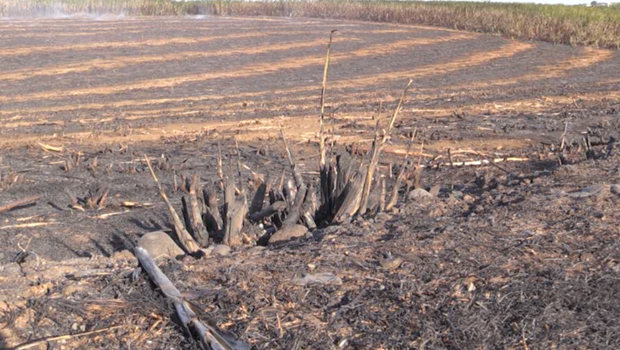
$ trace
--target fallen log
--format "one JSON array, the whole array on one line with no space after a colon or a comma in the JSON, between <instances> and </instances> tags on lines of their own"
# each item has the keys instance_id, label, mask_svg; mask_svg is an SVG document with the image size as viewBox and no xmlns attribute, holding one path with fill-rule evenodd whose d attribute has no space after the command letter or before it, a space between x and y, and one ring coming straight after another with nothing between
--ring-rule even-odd
<instances>
[{"instance_id":1,"label":"fallen log","mask_svg":"<svg viewBox=\"0 0 620 350\"><path fill-rule=\"evenodd\" d=\"M206 349L221 350L247 350L251 347L243 342L237 340L213 326L201 321L195 311L194 307L188 302L165 274L161 271L152 258L148 255L147 251L140 247L136 247L134 252L142 267L154 283L161 291L174 305L178 318L188 335L196 335L202 347Z\"/></svg>"}]
</instances>

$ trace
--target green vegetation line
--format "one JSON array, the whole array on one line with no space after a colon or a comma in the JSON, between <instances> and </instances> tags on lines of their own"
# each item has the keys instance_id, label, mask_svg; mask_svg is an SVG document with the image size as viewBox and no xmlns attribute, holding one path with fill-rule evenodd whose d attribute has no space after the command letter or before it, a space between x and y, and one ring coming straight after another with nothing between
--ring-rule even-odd
<instances>
[{"instance_id":1,"label":"green vegetation line","mask_svg":"<svg viewBox=\"0 0 620 350\"><path fill-rule=\"evenodd\" d=\"M82 13L101 14L106 13L130 15L194 15L198 14L244 16L276 16L345 19L435 26L476 32L497 34L512 38L539 40L560 44L591 46L616 49L620 48L620 11L618 6L601 7L473 2L441 2L398 1L296 0L270 1L216 1L126 0L0 0L0 17L22 17Z\"/></svg>"}]
</instances>

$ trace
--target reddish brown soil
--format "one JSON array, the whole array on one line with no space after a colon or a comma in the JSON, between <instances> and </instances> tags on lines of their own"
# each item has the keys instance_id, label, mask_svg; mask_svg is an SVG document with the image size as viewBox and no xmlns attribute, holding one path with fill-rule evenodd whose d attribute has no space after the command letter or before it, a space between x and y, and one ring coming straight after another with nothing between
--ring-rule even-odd
<instances>
[{"instance_id":1,"label":"reddish brown soil","mask_svg":"<svg viewBox=\"0 0 620 350\"><path fill-rule=\"evenodd\" d=\"M260 349L329 349L345 343L348 349L578 349L610 349L620 347L618 296L618 195L608 190L580 200L563 194L596 184L620 184L617 149L605 158L605 146L595 146L595 159L588 160L578 145L586 134L594 144L619 136L620 57L617 52L506 40L498 37L430 28L340 21L252 18L146 18L102 21L80 20L0 20L0 172L3 179L24 176L18 183L1 182L0 205L32 195L43 195L36 205L0 214L0 349L43 337L121 325L107 333L50 343L52 348L193 348L178 325L171 321L172 310L144 277L133 283L127 277L137 262L122 257L140 235L170 224L142 158L166 156L173 168L157 172L175 206L180 207L181 193L172 191L173 174L199 173L204 183L215 179L218 142L228 158L234 137L240 141L242 160L253 172L281 174L287 167L277 134L282 126L305 176L314 180L319 156L316 144L318 97L327 36L336 29L326 102L338 141L363 151L369 147L376 118L389 114L408 78L415 79L382 166L384 174L389 162L400 163L408 133L417 128L416 158L423 141L424 186L441 185L440 195L429 203L402 202L395 213L315 231L312 238L277 248L242 248L228 257L166 262L164 270L182 291L203 291L196 302L214 322ZM65 190L82 197L102 186L110 189L109 205L101 210L74 211ZM341 286L296 286L291 279L315 272L333 272L344 280ZM449 148L454 161L520 156L531 160L484 167L446 167ZM559 167L548 145L557 145L568 122L569 165ZM378 260L388 252L404 261L396 270L384 270ZM123 200L154 203L153 207L128 210L119 206ZM79 154L78 166L68 171L62 165Z\"/></svg>"}]
</instances>

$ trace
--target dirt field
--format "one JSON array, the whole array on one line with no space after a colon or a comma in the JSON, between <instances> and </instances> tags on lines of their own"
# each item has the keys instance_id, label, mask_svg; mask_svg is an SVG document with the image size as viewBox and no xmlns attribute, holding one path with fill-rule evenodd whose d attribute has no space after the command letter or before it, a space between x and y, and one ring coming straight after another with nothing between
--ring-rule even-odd
<instances>
[{"instance_id":1,"label":"dirt field","mask_svg":"<svg viewBox=\"0 0 620 350\"><path fill-rule=\"evenodd\" d=\"M431 28L341 21L257 18L104 18L92 19L0 20L0 206L33 195L43 196L35 205L0 214L0 349L45 337L115 327L104 333L49 342L50 348L197 349L171 319L172 309L144 276L132 283L127 277L137 264L127 251L143 233L170 226L167 214L143 160L144 154L171 165L158 173L175 206L180 207L181 193L172 190L175 175L198 173L204 182L217 178L218 142L228 163L236 138L249 182L253 172L280 174L288 168L278 134L281 127L291 143L304 176L315 179L318 161L317 133L320 86L328 33L336 28L327 93L327 110L338 144L351 144L362 153L370 148L376 118L389 115L409 77L414 81L381 167L401 162L410 132L419 131L414 147L424 169L423 186L440 185L439 195L427 202L406 201L393 213L314 231L312 237L277 248L246 247L224 257L166 262L164 270L182 291L200 292L195 302L210 320L259 349L620 349L618 294L620 267L618 195L620 176L617 145L620 111L620 54L611 51L508 40L499 37ZM105 186L111 192L106 209L75 211L66 192L81 199ZM331 271L343 280L341 285L300 286L293 282L301 274ZM519 158L493 166L448 166L453 162ZM556 152L566 126L567 165L559 166ZM391 270L380 263L389 252L403 263ZM123 209L122 200L154 204L145 208ZM594 148L588 159L581 143L586 136Z\"/></svg>"}]
</instances>

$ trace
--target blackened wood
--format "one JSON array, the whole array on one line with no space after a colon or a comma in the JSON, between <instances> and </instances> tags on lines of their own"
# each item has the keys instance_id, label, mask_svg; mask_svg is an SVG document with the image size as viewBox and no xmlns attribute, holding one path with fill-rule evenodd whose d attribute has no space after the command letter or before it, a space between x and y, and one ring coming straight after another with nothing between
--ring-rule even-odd
<instances>
[{"instance_id":1,"label":"blackened wood","mask_svg":"<svg viewBox=\"0 0 620 350\"><path fill-rule=\"evenodd\" d=\"M218 207L217 194L215 188L212 184L208 184L203 190L203 195L205 204L205 208L204 221L206 223L208 231L215 236L219 235L223 227L223 220Z\"/></svg>"},{"instance_id":2,"label":"blackened wood","mask_svg":"<svg viewBox=\"0 0 620 350\"><path fill-rule=\"evenodd\" d=\"M208 244L209 235L208 234L202 218L200 205L198 201L197 192L199 185L198 175L193 175L191 179L189 186L189 214L191 226L194 236L200 244L205 248Z\"/></svg>"},{"instance_id":3,"label":"blackened wood","mask_svg":"<svg viewBox=\"0 0 620 350\"><path fill-rule=\"evenodd\" d=\"M181 199L182 203L182 210L181 210L183 218L183 221L187 230L194 238L196 237L192 227L191 222L189 204L187 198L183 195Z\"/></svg>"},{"instance_id":4,"label":"blackened wood","mask_svg":"<svg viewBox=\"0 0 620 350\"><path fill-rule=\"evenodd\" d=\"M605 157L607 158L611 156L616 143L616 139L612 136L610 136L607 144L606 153Z\"/></svg>"},{"instance_id":5,"label":"blackened wood","mask_svg":"<svg viewBox=\"0 0 620 350\"><path fill-rule=\"evenodd\" d=\"M255 222L258 222L264 219L269 218L276 214L283 212L287 208L287 204L282 201L277 201L260 211L252 214L250 214L250 219Z\"/></svg>"},{"instance_id":6,"label":"blackened wood","mask_svg":"<svg viewBox=\"0 0 620 350\"><path fill-rule=\"evenodd\" d=\"M269 179L267 178L266 180L259 185L253 198L249 209L249 214L251 215L259 212L262 210L265 197L267 193L267 183Z\"/></svg>"},{"instance_id":7,"label":"blackened wood","mask_svg":"<svg viewBox=\"0 0 620 350\"><path fill-rule=\"evenodd\" d=\"M332 223L341 223L349 220L359 209L365 175L363 172L350 181L338 200L337 210Z\"/></svg>"},{"instance_id":8,"label":"blackened wood","mask_svg":"<svg viewBox=\"0 0 620 350\"><path fill-rule=\"evenodd\" d=\"M302 208L304 203L306 199L307 189L306 185L302 184L299 188L296 195L295 200L286 218L283 222L283 227L290 226L295 224L299 221L302 214Z\"/></svg>"},{"instance_id":9,"label":"blackened wood","mask_svg":"<svg viewBox=\"0 0 620 350\"><path fill-rule=\"evenodd\" d=\"M227 208L225 224L225 230L223 243L231 247L240 246L243 242L242 231L245 217L247 213L247 205L241 200L236 200L232 203L228 203Z\"/></svg>"},{"instance_id":10,"label":"blackened wood","mask_svg":"<svg viewBox=\"0 0 620 350\"><path fill-rule=\"evenodd\" d=\"M282 193L277 190L272 188L269 192L270 202L272 204L273 204L280 201L286 204L288 209L288 204L287 206L286 202ZM281 214L283 213L278 213L272 217L272 223L277 227L281 227L282 225L282 219Z\"/></svg>"}]
</instances>

